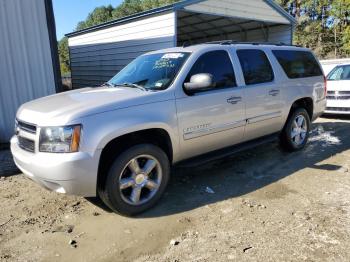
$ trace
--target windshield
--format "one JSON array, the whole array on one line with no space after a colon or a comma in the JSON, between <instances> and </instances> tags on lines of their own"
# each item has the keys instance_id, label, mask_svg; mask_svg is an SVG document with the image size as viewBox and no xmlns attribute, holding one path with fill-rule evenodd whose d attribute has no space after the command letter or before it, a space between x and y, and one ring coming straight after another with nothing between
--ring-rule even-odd
<instances>
[{"instance_id":1,"label":"windshield","mask_svg":"<svg viewBox=\"0 0 350 262\"><path fill-rule=\"evenodd\" d=\"M350 65L341 65L343 66L339 66L335 67L329 74L328 73L327 80L332 81L346 80L350 80Z\"/></svg>"},{"instance_id":2,"label":"windshield","mask_svg":"<svg viewBox=\"0 0 350 262\"><path fill-rule=\"evenodd\" d=\"M140 87L147 90L163 90L168 88L172 83L178 72L179 72L187 58L189 57L190 53L184 53L178 52L176 53L160 53L148 55L144 55L137 58L128 65L109 81L108 84L115 86L119 86Z\"/></svg>"}]
</instances>

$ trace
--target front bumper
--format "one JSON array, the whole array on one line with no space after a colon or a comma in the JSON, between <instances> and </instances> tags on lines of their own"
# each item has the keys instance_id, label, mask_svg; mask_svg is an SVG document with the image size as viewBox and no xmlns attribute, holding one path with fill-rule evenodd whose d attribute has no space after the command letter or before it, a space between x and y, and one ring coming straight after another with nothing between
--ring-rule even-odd
<instances>
[{"instance_id":1,"label":"front bumper","mask_svg":"<svg viewBox=\"0 0 350 262\"><path fill-rule=\"evenodd\" d=\"M42 186L48 189L56 192L88 197L92 197L96 196L97 172L99 155L82 152L62 154L48 153L33 153L25 151L18 146L18 140L15 135L11 140L11 151L13 155L14 161L18 168L28 177Z\"/></svg>"},{"instance_id":2,"label":"front bumper","mask_svg":"<svg viewBox=\"0 0 350 262\"><path fill-rule=\"evenodd\" d=\"M325 112L325 113L330 114L350 114L350 100L327 100L327 106Z\"/></svg>"}]
</instances>

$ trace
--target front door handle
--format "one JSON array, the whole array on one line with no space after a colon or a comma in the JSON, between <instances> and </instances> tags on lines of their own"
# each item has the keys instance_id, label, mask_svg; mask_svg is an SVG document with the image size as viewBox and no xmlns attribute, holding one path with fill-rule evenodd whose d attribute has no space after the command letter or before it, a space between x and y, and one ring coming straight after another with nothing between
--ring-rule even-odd
<instances>
[{"instance_id":1,"label":"front door handle","mask_svg":"<svg viewBox=\"0 0 350 262\"><path fill-rule=\"evenodd\" d=\"M231 97L227 99L227 103L233 104L237 104L238 102L242 101L242 97Z\"/></svg>"},{"instance_id":2,"label":"front door handle","mask_svg":"<svg viewBox=\"0 0 350 262\"><path fill-rule=\"evenodd\" d=\"M274 90L270 90L269 93L270 96L276 96L281 92L279 90L273 89Z\"/></svg>"}]
</instances>

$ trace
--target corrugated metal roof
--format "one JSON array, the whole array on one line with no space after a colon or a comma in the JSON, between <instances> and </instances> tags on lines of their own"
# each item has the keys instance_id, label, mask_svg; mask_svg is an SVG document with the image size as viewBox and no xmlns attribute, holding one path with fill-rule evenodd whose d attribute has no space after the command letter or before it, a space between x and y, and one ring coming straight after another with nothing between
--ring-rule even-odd
<instances>
[{"instance_id":1,"label":"corrugated metal roof","mask_svg":"<svg viewBox=\"0 0 350 262\"><path fill-rule=\"evenodd\" d=\"M129 22L135 20L149 16L157 14L171 11L175 11L183 9L188 6L207 1L205 0L187 0L181 1L176 3L153 9L143 12L111 21L94 26L81 30L66 34L67 37L75 36L87 33L116 25ZM288 14L285 10L272 0L260 0L269 5L272 9L276 10L279 14L286 18L293 26L296 22L295 18Z\"/></svg>"}]
</instances>

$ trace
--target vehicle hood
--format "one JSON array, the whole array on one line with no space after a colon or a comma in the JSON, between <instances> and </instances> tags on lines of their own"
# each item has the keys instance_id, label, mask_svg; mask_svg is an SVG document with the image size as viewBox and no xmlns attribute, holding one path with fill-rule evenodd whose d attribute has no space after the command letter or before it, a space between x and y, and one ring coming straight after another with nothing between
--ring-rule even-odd
<instances>
[{"instance_id":1,"label":"vehicle hood","mask_svg":"<svg viewBox=\"0 0 350 262\"><path fill-rule=\"evenodd\" d=\"M327 90L332 91L350 91L350 80L342 80L338 81L327 81Z\"/></svg>"},{"instance_id":2,"label":"vehicle hood","mask_svg":"<svg viewBox=\"0 0 350 262\"><path fill-rule=\"evenodd\" d=\"M19 109L17 113L17 118L23 121L41 126L46 125L52 125L65 124L86 116L127 107L150 103L165 100L164 95L160 97L159 93L167 94L163 92L149 92L131 88L120 88L101 87L97 88L85 88L48 96L23 104Z\"/></svg>"}]
</instances>

